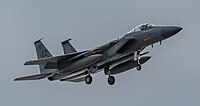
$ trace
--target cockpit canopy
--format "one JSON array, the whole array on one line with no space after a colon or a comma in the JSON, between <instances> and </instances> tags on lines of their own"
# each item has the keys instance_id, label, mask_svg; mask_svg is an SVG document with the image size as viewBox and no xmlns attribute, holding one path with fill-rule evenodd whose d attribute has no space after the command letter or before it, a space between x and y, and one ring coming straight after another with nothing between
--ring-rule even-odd
<instances>
[{"instance_id":1,"label":"cockpit canopy","mask_svg":"<svg viewBox=\"0 0 200 106\"><path fill-rule=\"evenodd\" d=\"M139 25L128 32L127 34L134 32L137 32L149 29L154 27L157 26L150 23L147 23Z\"/></svg>"}]
</instances>

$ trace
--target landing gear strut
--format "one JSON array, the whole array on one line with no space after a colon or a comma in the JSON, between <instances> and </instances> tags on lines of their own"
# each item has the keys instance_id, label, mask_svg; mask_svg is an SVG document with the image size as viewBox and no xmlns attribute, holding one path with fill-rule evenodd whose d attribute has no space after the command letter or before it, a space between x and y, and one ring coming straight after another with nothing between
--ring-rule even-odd
<instances>
[{"instance_id":1,"label":"landing gear strut","mask_svg":"<svg viewBox=\"0 0 200 106\"><path fill-rule=\"evenodd\" d=\"M87 84L91 84L92 82L92 76L91 75L87 75L85 78L85 83Z\"/></svg>"},{"instance_id":2,"label":"landing gear strut","mask_svg":"<svg viewBox=\"0 0 200 106\"><path fill-rule=\"evenodd\" d=\"M136 68L139 72L140 71L142 67L139 60L140 60L140 50L138 50L134 52L134 61L137 61L137 64Z\"/></svg>"},{"instance_id":3,"label":"landing gear strut","mask_svg":"<svg viewBox=\"0 0 200 106\"><path fill-rule=\"evenodd\" d=\"M115 82L115 77L113 75L112 77L110 71L109 67L105 67L104 69L104 73L109 76L108 77L107 81L109 85L113 85Z\"/></svg>"},{"instance_id":4,"label":"landing gear strut","mask_svg":"<svg viewBox=\"0 0 200 106\"><path fill-rule=\"evenodd\" d=\"M85 83L88 84L88 85L92 83L92 78L91 74L95 73L97 69L97 67L95 66L93 66L89 68L87 72L86 70L84 74L88 76L85 76Z\"/></svg>"}]
</instances>

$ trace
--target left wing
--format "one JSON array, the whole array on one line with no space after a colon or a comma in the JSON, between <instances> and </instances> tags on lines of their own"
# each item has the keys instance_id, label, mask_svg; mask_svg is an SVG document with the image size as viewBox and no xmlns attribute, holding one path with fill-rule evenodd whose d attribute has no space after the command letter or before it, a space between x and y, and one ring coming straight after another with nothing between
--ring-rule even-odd
<instances>
[{"instance_id":1,"label":"left wing","mask_svg":"<svg viewBox=\"0 0 200 106\"><path fill-rule=\"evenodd\" d=\"M36 60L26 61L24 65L35 65L46 64L47 62L46 68L48 69L55 68L57 63L64 60L69 60L69 61L78 59L83 56L86 56L97 53L101 53L103 52L114 45L115 44L118 42L115 40L111 42L110 42L107 44L103 45L91 50L88 50L80 52L75 52L59 56L51 57L44 58Z\"/></svg>"},{"instance_id":2,"label":"left wing","mask_svg":"<svg viewBox=\"0 0 200 106\"><path fill-rule=\"evenodd\" d=\"M49 73L45 74L40 74L28 76L18 78L14 79L14 81L18 81L31 80L37 80L45 78L51 75L53 73Z\"/></svg>"},{"instance_id":3,"label":"left wing","mask_svg":"<svg viewBox=\"0 0 200 106\"><path fill-rule=\"evenodd\" d=\"M67 60L71 58L81 54L87 51L83 51L81 52L77 52L63 55L59 56L52 57L40 59L36 60L26 61L24 65L38 65L48 63L56 63L63 60Z\"/></svg>"}]
</instances>

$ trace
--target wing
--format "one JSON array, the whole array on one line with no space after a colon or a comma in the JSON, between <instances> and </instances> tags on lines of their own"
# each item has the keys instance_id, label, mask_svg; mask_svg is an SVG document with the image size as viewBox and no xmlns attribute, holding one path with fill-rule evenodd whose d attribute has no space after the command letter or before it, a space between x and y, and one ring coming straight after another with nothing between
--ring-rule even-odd
<instances>
[{"instance_id":1,"label":"wing","mask_svg":"<svg viewBox=\"0 0 200 106\"><path fill-rule=\"evenodd\" d=\"M98 50L97 51L97 53L102 53L106 50L110 48L115 45L118 41L119 40L114 40L106 44L100 46L94 49Z\"/></svg>"},{"instance_id":2,"label":"wing","mask_svg":"<svg viewBox=\"0 0 200 106\"><path fill-rule=\"evenodd\" d=\"M53 63L51 64L56 63L63 60L67 60L71 58L81 54L87 51L83 51L81 52L77 52L63 55L59 56L52 57L40 59L36 60L26 61L24 65L38 65L48 63Z\"/></svg>"},{"instance_id":3,"label":"wing","mask_svg":"<svg viewBox=\"0 0 200 106\"><path fill-rule=\"evenodd\" d=\"M45 74L40 74L28 76L18 78L14 79L14 81L18 81L31 80L37 80L45 78L51 75L53 73L49 73Z\"/></svg>"}]
</instances>

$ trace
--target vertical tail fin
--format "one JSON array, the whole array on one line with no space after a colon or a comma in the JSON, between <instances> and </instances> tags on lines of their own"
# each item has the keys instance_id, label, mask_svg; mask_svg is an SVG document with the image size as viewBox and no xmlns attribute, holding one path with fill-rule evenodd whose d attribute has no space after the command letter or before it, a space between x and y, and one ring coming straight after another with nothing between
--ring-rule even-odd
<instances>
[{"instance_id":1,"label":"vertical tail fin","mask_svg":"<svg viewBox=\"0 0 200 106\"><path fill-rule=\"evenodd\" d=\"M52 55L49 51L41 41L41 40L44 38L40 39L34 42L35 47L37 55L37 58L40 59L50 57L52 57ZM51 69L44 69L46 65L47 64L41 64L43 65L39 65L41 75L42 74L53 72L53 70Z\"/></svg>"},{"instance_id":2,"label":"vertical tail fin","mask_svg":"<svg viewBox=\"0 0 200 106\"><path fill-rule=\"evenodd\" d=\"M77 52L73 46L71 45L69 41L72 39L68 39L62 42L61 43L63 48L64 54L66 54L70 53Z\"/></svg>"}]
</instances>

